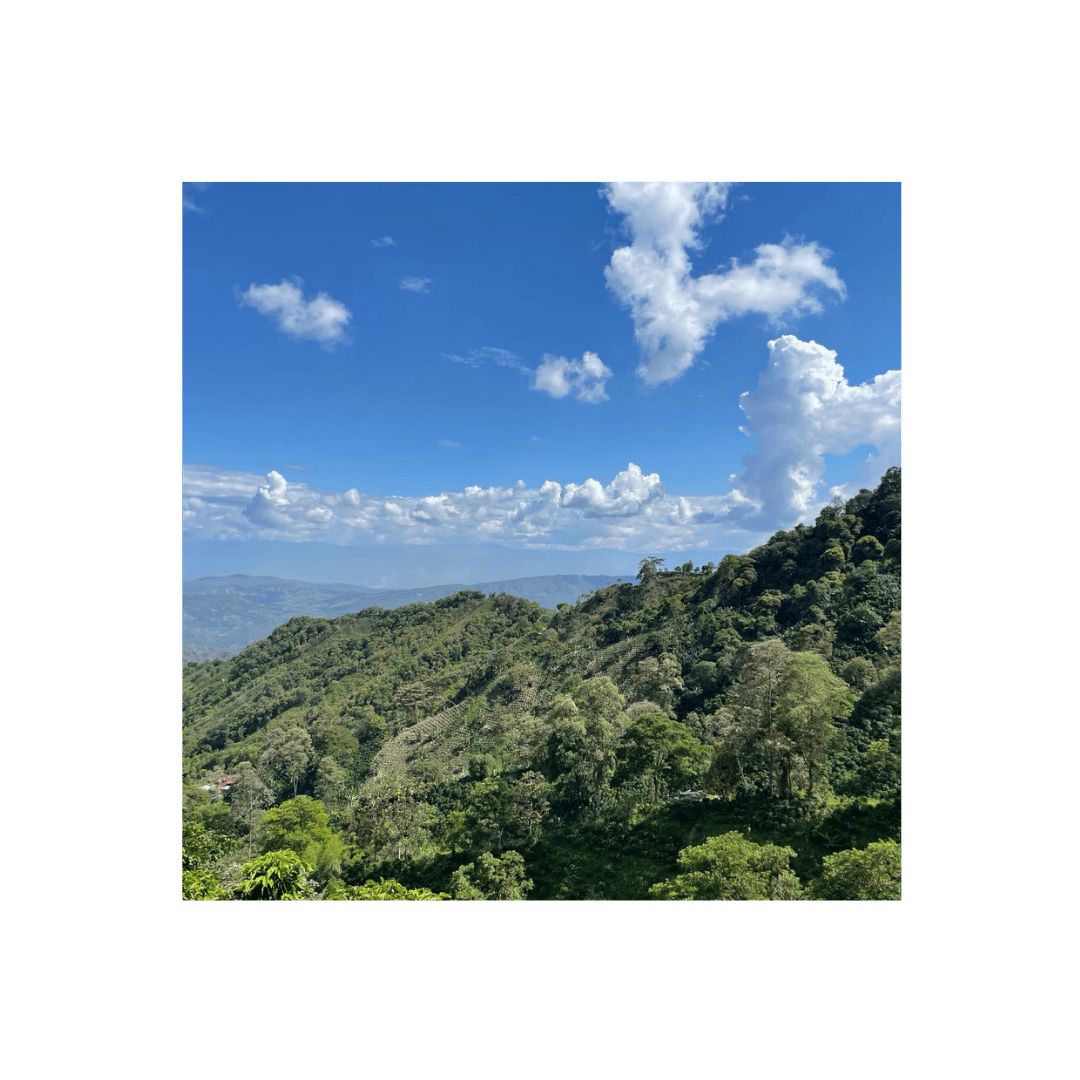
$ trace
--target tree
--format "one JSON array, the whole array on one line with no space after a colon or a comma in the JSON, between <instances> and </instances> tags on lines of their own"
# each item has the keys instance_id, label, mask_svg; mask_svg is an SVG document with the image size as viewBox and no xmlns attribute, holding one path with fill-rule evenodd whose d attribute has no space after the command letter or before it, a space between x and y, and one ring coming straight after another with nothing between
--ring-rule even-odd
<instances>
[{"instance_id":1,"label":"tree","mask_svg":"<svg viewBox=\"0 0 1080 1080\"><path fill-rule=\"evenodd\" d=\"M901 845L890 839L869 844L864 850L850 849L824 858L822 876L811 885L811 897L816 900L901 900Z\"/></svg>"},{"instance_id":2,"label":"tree","mask_svg":"<svg viewBox=\"0 0 1080 1080\"><path fill-rule=\"evenodd\" d=\"M401 861L413 855L431 839L431 827L437 823L439 815L435 807L423 800L424 788L420 782L404 775L390 775L374 778L366 782L352 801L353 811L353 826L358 843L368 846L377 857L390 857Z\"/></svg>"},{"instance_id":3,"label":"tree","mask_svg":"<svg viewBox=\"0 0 1080 1080\"><path fill-rule=\"evenodd\" d=\"M271 852L243 865L241 869L242 878L234 891L238 900L306 900L311 898L312 890L307 880L307 874L312 869L295 851L285 849Z\"/></svg>"},{"instance_id":4,"label":"tree","mask_svg":"<svg viewBox=\"0 0 1080 1080\"><path fill-rule=\"evenodd\" d=\"M832 719L849 716L856 699L845 683L831 672L826 661L815 653L796 653L790 657L783 672L777 704L778 726L791 745L794 753L800 756L807 770L808 794L813 795L815 769L827 760L828 751L837 736ZM781 794L790 797L791 757L790 753L782 755Z\"/></svg>"},{"instance_id":5,"label":"tree","mask_svg":"<svg viewBox=\"0 0 1080 1080\"><path fill-rule=\"evenodd\" d=\"M793 849L770 844L760 845L752 842L737 832L730 832L720 836L712 837L703 844L683 849L678 855L678 864L684 872L676 877L652 886L649 891L650 898L664 900L796 900L802 898L801 883L788 866L788 860L796 855Z\"/></svg>"},{"instance_id":6,"label":"tree","mask_svg":"<svg viewBox=\"0 0 1080 1080\"><path fill-rule=\"evenodd\" d=\"M872 661L862 656L856 656L845 664L840 673L845 682L855 690L862 691L866 689L875 682L878 677L878 673Z\"/></svg>"},{"instance_id":7,"label":"tree","mask_svg":"<svg viewBox=\"0 0 1080 1080\"><path fill-rule=\"evenodd\" d=\"M464 818L466 827L470 829L473 847L487 847L493 845L501 851L505 831L513 816L513 793L508 783L500 777L488 776L471 784L466 795Z\"/></svg>"},{"instance_id":8,"label":"tree","mask_svg":"<svg viewBox=\"0 0 1080 1080\"><path fill-rule=\"evenodd\" d=\"M654 581L665 562L665 559L658 557L649 557L641 560L639 565L638 580L643 585L649 585Z\"/></svg>"},{"instance_id":9,"label":"tree","mask_svg":"<svg viewBox=\"0 0 1080 1080\"><path fill-rule=\"evenodd\" d=\"M789 741L779 727L778 705L784 673L793 653L779 640L769 640L745 647L737 659L736 676L732 689L732 725L725 740L733 749L743 787L749 789L748 772L756 757L767 767L770 792L781 794L781 774L783 761L790 748Z\"/></svg>"},{"instance_id":10,"label":"tree","mask_svg":"<svg viewBox=\"0 0 1080 1080\"><path fill-rule=\"evenodd\" d=\"M459 867L451 877L451 894L454 900L524 900L527 892L531 891L533 882L525 877L524 859L517 851L507 851L500 859L487 852L483 853L475 862Z\"/></svg>"},{"instance_id":11,"label":"tree","mask_svg":"<svg viewBox=\"0 0 1080 1080\"><path fill-rule=\"evenodd\" d=\"M213 861L231 849L234 843L223 835L209 831L199 822L190 821L184 823L182 845L182 895L184 900L219 900L227 898L219 877L211 869Z\"/></svg>"},{"instance_id":12,"label":"tree","mask_svg":"<svg viewBox=\"0 0 1080 1080\"><path fill-rule=\"evenodd\" d=\"M707 762L707 751L690 733L683 724L655 711L637 716L627 729L619 750L620 766L619 772L623 780L638 777L645 781L652 802L655 803L672 788L693 782Z\"/></svg>"},{"instance_id":13,"label":"tree","mask_svg":"<svg viewBox=\"0 0 1080 1080\"><path fill-rule=\"evenodd\" d=\"M552 787L539 772L529 771L523 774L513 787L514 810L514 822L520 832L530 841L536 839L542 827L543 822L550 809L549 797Z\"/></svg>"},{"instance_id":14,"label":"tree","mask_svg":"<svg viewBox=\"0 0 1080 1080\"><path fill-rule=\"evenodd\" d=\"M273 794L258 775L253 765L247 761L242 761L234 769L233 781L229 790L229 802L231 807L240 814L247 824L249 840L248 849L250 854L250 841L255 810L261 809L274 803Z\"/></svg>"},{"instance_id":15,"label":"tree","mask_svg":"<svg viewBox=\"0 0 1080 1080\"><path fill-rule=\"evenodd\" d=\"M877 560L883 559L885 548L872 534L860 538L855 544L853 550L853 561L857 566L868 559Z\"/></svg>"},{"instance_id":16,"label":"tree","mask_svg":"<svg viewBox=\"0 0 1080 1080\"><path fill-rule=\"evenodd\" d=\"M574 689L572 695L563 694L556 696L548 715L553 728L548 745L548 759L553 771L558 793L565 802L577 809L589 804L596 818L601 817L616 767L618 742L625 726L624 699L609 677L602 676L584 681Z\"/></svg>"},{"instance_id":17,"label":"tree","mask_svg":"<svg viewBox=\"0 0 1080 1080\"><path fill-rule=\"evenodd\" d=\"M263 852L290 849L299 854L320 881L338 872L344 853L343 841L332 831L323 803L308 796L298 796L268 811L263 818L260 827L260 845Z\"/></svg>"},{"instance_id":18,"label":"tree","mask_svg":"<svg viewBox=\"0 0 1080 1080\"><path fill-rule=\"evenodd\" d=\"M638 662L634 682L634 692L637 699L651 701L660 705L665 712L672 713L678 695L685 689L681 674L681 668L678 661L674 656L665 653L658 657L647 657Z\"/></svg>"},{"instance_id":19,"label":"tree","mask_svg":"<svg viewBox=\"0 0 1080 1080\"><path fill-rule=\"evenodd\" d=\"M313 752L312 740L305 729L295 725L290 725L272 731L258 763L284 784L291 784L293 797L297 792L298 782L306 774Z\"/></svg>"},{"instance_id":20,"label":"tree","mask_svg":"<svg viewBox=\"0 0 1080 1080\"><path fill-rule=\"evenodd\" d=\"M893 611L888 621L875 635L875 641L885 657L885 665L899 665L901 661L901 615L900 611Z\"/></svg>"},{"instance_id":21,"label":"tree","mask_svg":"<svg viewBox=\"0 0 1080 1080\"><path fill-rule=\"evenodd\" d=\"M326 756L320 760L316 773L314 785L314 795L326 805L335 810L339 809L346 801L350 784L348 771L334 757Z\"/></svg>"}]
</instances>

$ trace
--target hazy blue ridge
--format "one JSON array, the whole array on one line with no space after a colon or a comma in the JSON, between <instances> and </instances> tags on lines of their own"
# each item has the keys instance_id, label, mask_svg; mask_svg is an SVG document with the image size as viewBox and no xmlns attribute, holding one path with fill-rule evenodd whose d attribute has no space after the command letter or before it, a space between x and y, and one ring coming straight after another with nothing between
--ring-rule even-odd
<instances>
[{"instance_id":1,"label":"hazy blue ridge","mask_svg":"<svg viewBox=\"0 0 1080 1080\"><path fill-rule=\"evenodd\" d=\"M582 595L620 580L608 575L551 575L478 583L453 583L410 589L387 589L338 583L315 583L271 577L238 575L192 579L183 583L183 631L184 661L229 655L269 635L276 627L297 616L306 615L330 618L375 606L390 609L418 602L430 602L468 588L486 593L505 593L534 601L549 609L560 603L574 603Z\"/></svg>"}]
</instances>

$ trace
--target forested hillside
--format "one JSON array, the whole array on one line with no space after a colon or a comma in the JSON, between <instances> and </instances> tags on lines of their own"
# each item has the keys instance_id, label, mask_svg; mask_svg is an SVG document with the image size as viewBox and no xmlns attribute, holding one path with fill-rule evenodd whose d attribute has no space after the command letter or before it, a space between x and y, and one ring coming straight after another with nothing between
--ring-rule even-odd
<instances>
[{"instance_id":1,"label":"forested hillside","mask_svg":"<svg viewBox=\"0 0 1080 1080\"><path fill-rule=\"evenodd\" d=\"M613 584L553 613L521 598L466 590L436 601L325 618L297 617L233 657L186 664L183 677L184 897L195 899L900 899L900 470L890 468L877 489L824 509L813 526L797 526L749 553L700 566L643 560L636 583Z\"/></svg>"}]
</instances>

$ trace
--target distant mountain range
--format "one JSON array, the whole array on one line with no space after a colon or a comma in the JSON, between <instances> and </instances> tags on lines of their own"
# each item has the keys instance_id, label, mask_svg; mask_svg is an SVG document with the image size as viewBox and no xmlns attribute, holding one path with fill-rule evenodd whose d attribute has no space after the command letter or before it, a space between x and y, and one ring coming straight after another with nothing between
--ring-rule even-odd
<instances>
[{"instance_id":1,"label":"distant mountain range","mask_svg":"<svg viewBox=\"0 0 1080 1080\"><path fill-rule=\"evenodd\" d=\"M276 627L301 614L331 618L375 606L390 609L418 602L430 602L469 588L485 593L506 593L528 599L552 610L559 603L575 603L580 596L621 579L604 575L550 575L491 582L443 584L416 589L389 589L338 583L314 583L270 577L237 574L225 577L204 577L183 582L183 662L230 656L253 642L267 637Z\"/></svg>"}]
</instances>

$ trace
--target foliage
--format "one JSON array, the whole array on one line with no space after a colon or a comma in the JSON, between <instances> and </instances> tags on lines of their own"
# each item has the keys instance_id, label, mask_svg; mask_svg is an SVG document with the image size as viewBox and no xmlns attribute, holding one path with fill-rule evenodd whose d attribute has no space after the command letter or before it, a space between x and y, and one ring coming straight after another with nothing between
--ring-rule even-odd
<instances>
[{"instance_id":1,"label":"foliage","mask_svg":"<svg viewBox=\"0 0 1080 1080\"><path fill-rule=\"evenodd\" d=\"M186 820L183 825L182 846L182 895L184 900L224 900L227 895L218 875L213 868L215 861L232 850L236 843L232 838L208 829L198 820Z\"/></svg>"},{"instance_id":2,"label":"foliage","mask_svg":"<svg viewBox=\"0 0 1080 1080\"><path fill-rule=\"evenodd\" d=\"M499 859L486 851L475 862L459 867L454 873L451 880L451 894L454 900L524 900L533 887L533 882L525 877L525 867L523 858L517 851L508 851Z\"/></svg>"},{"instance_id":3,"label":"foliage","mask_svg":"<svg viewBox=\"0 0 1080 1080\"><path fill-rule=\"evenodd\" d=\"M323 881L339 871L344 853L344 846L340 837L334 833L322 803L307 796L299 796L267 811L259 827L260 845L263 853L289 849L299 854L311 869L315 880Z\"/></svg>"},{"instance_id":4,"label":"foliage","mask_svg":"<svg viewBox=\"0 0 1080 1080\"><path fill-rule=\"evenodd\" d=\"M363 901L438 901L451 899L447 893L435 893L425 888L409 889L394 879L381 879L377 882L369 880L362 885L342 886L328 893L323 899L330 900Z\"/></svg>"},{"instance_id":5,"label":"foliage","mask_svg":"<svg viewBox=\"0 0 1080 1080\"><path fill-rule=\"evenodd\" d=\"M869 844L864 850L848 850L824 857L822 876L812 884L812 898L818 900L901 900L901 845L891 839Z\"/></svg>"},{"instance_id":6,"label":"foliage","mask_svg":"<svg viewBox=\"0 0 1080 1080\"><path fill-rule=\"evenodd\" d=\"M709 756L707 750L690 732L685 725L656 712L640 714L628 726L619 748L620 778L624 784L632 778L640 778L647 788L651 802L656 803L671 792L693 784L708 764Z\"/></svg>"},{"instance_id":7,"label":"foliage","mask_svg":"<svg viewBox=\"0 0 1080 1080\"><path fill-rule=\"evenodd\" d=\"M750 841L736 831L708 839L704 844L684 849L679 855L678 862L683 873L650 889L650 897L664 900L801 900L801 884L787 864L795 855L794 849L769 844L759 845Z\"/></svg>"},{"instance_id":8,"label":"foliage","mask_svg":"<svg viewBox=\"0 0 1080 1080\"><path fill-rule=\"evenodd\" d=\"M244 864L241 869L242 877L235 890L235 898L241 900L310 900L313 894L306 875L313 869L296 852L286 849L272 851Z\"/></svg>"}]
</instances>

